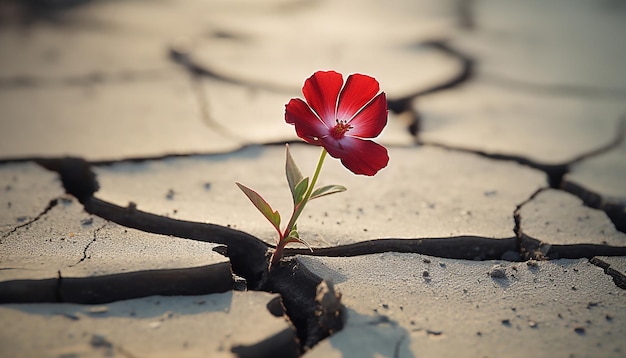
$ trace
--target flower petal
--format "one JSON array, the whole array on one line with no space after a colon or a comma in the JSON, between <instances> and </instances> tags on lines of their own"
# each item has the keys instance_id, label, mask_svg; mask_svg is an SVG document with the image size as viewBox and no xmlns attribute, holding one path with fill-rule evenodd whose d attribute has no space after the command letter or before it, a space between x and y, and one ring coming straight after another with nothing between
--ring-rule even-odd
<instances>
[{"instance_id":1,"label":"flower petal","mask_svg":"<svg viewBox=\"0 0 626 358\"><path fill-rule=\"evenodd\" d=\"M292 98L285 107L285 121L290 124L294 124L298 136L309 143L314 144L319 144L317 138L328 134L328 129L325 124L321 121L308 105L302 100L298 98Z\"/></svg>"},{"instance_id":2,"label":"flower petal","mask_svg":"<svg viewBox=\"0 0 626 358\"><path fill-rule=\"evenodd\" d=\"M388 114L386 96L383 91L370 102L358 113L354 117L349 123L352 127L348 133L349 135L363 138L373 138L379 135L387 123Z\"/></svg>"},{"instance_id":3,"label":"flower petal","mask_svg":"<svg viewBox=\"0 0 626 358\"><path fill-rule=\"evenodd\" d=\"M361 74L353 74L348 77L339 97L337 112L337 119L348 121L379 92L379 83L372 77Z\"/></svg>"},{"instance_id":4,"label":"flower petal","mask_svg":"<svg viewBox=\"0 0 626 358\"><path fill-rule=\"evenodd\" d=\"M321 143L331 156L340 159L343 165L353 173L371 176L375 175L379 170L387 166L389 159L386 148L370 140L366 140L358 138L347 136L337 140L331 136L321 137Z\"/></svg>"},{"instance_id":5,"label":"flower petal","mask_svg":"<svg viewBox=\"0 0 626 358\"><path fill-rule=\"evenodd\" d=\"M330 128L335 125L336 117L336 113L337 99L343 83L343 79L342 75L334 71L318 71L306 80L302 89L304 97L310 106L326 124Z\"/></svg>"}]
</instances>

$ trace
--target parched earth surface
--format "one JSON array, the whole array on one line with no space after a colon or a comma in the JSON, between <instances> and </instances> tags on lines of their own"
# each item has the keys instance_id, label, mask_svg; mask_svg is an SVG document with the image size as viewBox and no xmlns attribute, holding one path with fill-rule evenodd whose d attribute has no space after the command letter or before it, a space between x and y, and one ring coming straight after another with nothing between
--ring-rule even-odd
<instances>
[{"instance_id":1,"label":"parched earth surface","mask_svg":"<svg viewBox=\"0 0 626 358\"><path fill-rule=\"evenodd\" d=\"M412 1L232 0L147 1L9 0L0 3L0 357L522 357L623 357L626 353L626 135L626 3L618 0L483 1L479 0ZM388 96L389 124L377 140L389 149L390 164L374 177L355 176L330 157L324 164L319 184L342 184L349 190L311 202L298 223L300 234L313 248L291 245L280 268L266 270L276 233L234 184L238 181L260 192L285 217L293 205L284 176L285 142L305 175L313 172L320 148L302 143L284 120L284 104L300 93L303 80L320 68L375 76Z\"/></svg>"}]
</instances>

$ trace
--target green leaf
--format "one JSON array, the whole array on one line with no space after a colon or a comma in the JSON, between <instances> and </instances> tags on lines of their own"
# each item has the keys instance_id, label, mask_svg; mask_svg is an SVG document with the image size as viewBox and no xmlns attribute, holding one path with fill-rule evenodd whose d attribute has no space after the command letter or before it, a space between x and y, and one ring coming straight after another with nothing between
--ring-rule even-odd
<instances>
[{"instance_id":1,"label":"green leaf","mask_svg":"<svg viewBox=\"0 0 626 358\"><path fill-rule=\"evenodd\" d=\"M309 177L306 177L301 180L295 187L293 194L294 204L300 204L308 188L309 181Z\"/></svg>"},{"instance_id":2,"label":"green leaf","mask_svg":"<svg viewBox=\"0 0 626 358\"><path fill-rule=\"evenodd\" d=\"M298 233L297 230L292 230L289 235L285 240L284 238L285 245L291 243L297 242L302 244L306 246L312 253L313 251L311 247L304 239L300 238Z\"/></svg>"},{"instance_id":3,"label":"green leaf","mask_svg":"<svg viewBox=\"0 0 626 358\"><path fill-rule=\"evenodd\" d=\"M337 193L342 192L347 190L347 188L343 186L339 185L328 185L315 189L313 192L310 198L311 199L319 198L320 197Z\"/></svg>"},{"instance_id":4,"label":"green leaf","mask_svg":"<svg viewBox=\"0 0 626 358\"><path fill-rule=\"evenodd\" d=\"M290 153L288 143L286 146L286 166L285 164L286 171L286 175L290 190L295 204L296 202L296 186L303 180L303 176L292 157Z\"/></svg>"},{"instance_id":5,"label":"green leaf","mask_svg":"<svg viewBox=\"0 0 626 358\"><path fill-rule=\"evenodd\" d=\"M268 203L255 191L239 183L236 183L237 185L250 200L254 205L270 222L280 233L280 223L281 219L278 211L274 211Z\"/></svg>"},{"instance_id":6,"label":"green leaf","mask_svg":"<svg viewBox=\"0 0 626 358\"><path fill-rule=\"evenodd\" d=\"M299 234L296 228L294 228L290 233L288 237L292 237L297 239L301 238L299 236Z\"/></svg>"}]
</instances>

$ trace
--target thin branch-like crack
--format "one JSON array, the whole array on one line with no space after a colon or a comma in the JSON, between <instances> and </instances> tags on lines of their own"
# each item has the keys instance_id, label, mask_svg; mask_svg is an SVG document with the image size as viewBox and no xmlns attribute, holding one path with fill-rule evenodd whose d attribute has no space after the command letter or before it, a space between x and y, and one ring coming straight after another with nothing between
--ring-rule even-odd
<instances>
[{"instance_id":1,"label":"thin branch-like crack","mask_svg":"<svg viewBox=\"0 0 626 358\"><path fill-rule=\"evenodd\" d=\"M589 189L572 181L564 179L561 184L560 189L576 196L583 201L584 205L594 209L598 209L604 211L619 231L626 233L626 203L622 200L606 197L602 194ZM626 139L626 115L624 115L619 122L616 135L613 141L604 146L577 158L571 161L570 165L574 165L584 160L587 160L595 156L601 155L613 150L622 145Z\"/></svg>"},{"instance_id":2,"label":"thin branch-like crack","mask_svg":"<svg viewBox=\"0 0 626 358\"><path fill-rule=\"evenodd\" d=\"M616 134L612 141L589 152L581 155L575 158L568 162L568 166L571 166L580 162L591 158L597 156L604 154L618 147L623 143L626 138L626 114L624 114L618 121L616 130Z\"/></svg>"},{"instance_id":3,"label":"thin branch-like crack","mask_svg":"<svg viewBox=\"0 0 626 358\"><path fill-rule=\"evenodd\" d=\"M149 69L145 70L122 71L114 72L95 72L58 78L46 78L27 76L5 77L0 79L0 90L10 90L15 88L44 87L58 87L62 86L73 87L89 86L96 85L113 83L148 82L159 81L166 77L170 71L166 69Z\"/></svg>"},{"instance_id":4,"label":"thin branch-like crack","mask_svg":"<svg viewBox=\"0 0 626 358\"><path fill-rule=\"evenodd\" d=\"M42 212L40 213L34 218L15 227L11 230L8 232L2 235L0 239L0 244L5 239L14 233L19 229L30 225L34 223L40 219L45 215L53 208L58 204L59 200L60 199L56 198L49 201L49 202Z\"/></svg>"},{"instance_id":5,"label":"thin branch-like crack","mask_svg":"<svg viewBox=\"0 0 626 358\"><path fill-rule=\"evenodd\" d=\"M404 333L396 343L394 349L393 357L395 358L399 358L400 356L400 351L401 345L403 342L407 337L406 333L405 335Z\"/></svg>"},{"instance_id":6,"label":"thin branch-like crack","mask_svg":"<svg viewBox=\"0 0 626 358\"><path fill-rule=\"evenodd\" d=\"M475 61L467 55L449 45L444 41L436 40L418 43L417 45L429 47L435 49L455 58L460 62L461 68L453 77L446 81L431 87L397 98L388 99L388 106L390 110L396 113L402 113L408 110L412 107L412 101L421 96L428 95L456 87L470 80L474 76Z\"/></svg>"},{"instance_id":7,"label":"thin branch-like crack","mask_svg":"<svg viewBox=\"0 0 626 358\"><path fill-rule=\"evenodd\" d=\"M565 191L578 197L583 201L586 206L605 211L612 221L620 231L626 232L626 225L621 221L626 221L626 214L623 213L624 209L624 205L616 205L613 203L604 203L601 195L589 191L575 184L564 180L565 175L570 171L570 167L584 160L607 153L621 145L626 139L626 115L623 115L618 121L615 137L608 143L563 163L559 164L546 164L534 161L522 156L492 153L488 153L484 151L480 150L458 147L432 142L427 142L422 140L418 140L419 145L429 146L464 153L468 153L478 155L489 159L515 162L521 165L542 171L547 175L547 180L550 188Z\"/></svg>"},{"instance_id":8,"label":"thin branch-like crack","mask_svg":"<svg viewBox=\"0 0 626 358\"><path fill-rule=\"evenodd\" d=\"M246 139L230 131L225 127L213 119L209 111L209 107L208 98L204 87L198 75L192 73L191 80L194 94L196 95L197 100L201 118L205 124L209 126L217 132L225 137L238 141L247 141Z\"/></svg>"},{"instance_id":9,"label":"thin branch-like crack","mask_svg":"<svg viewBox=\"0 0 626 358\"><path fill-rule=\"evenodd\" d=\"M172 46L169 51L169 56L172 61L182 66L192 74L198 76L203 76L227 83L244 86L253 89L264 89L272 92L285 93L297 93L299 88L287 86L283 86L272 83L247 81L233 77L219 74L219 73L205 64L200 64L193 60L190 53L190 50L187 48Z\"/></svg>"},{"instance_id":10,"label":"thin branch-like crack","mask_svg":"<svg viewBox=\"0 0 626 358\"><path fill-rule=\"evenodd\" d=\"M558 164L546 164L535 161L522 156L510 154L489 153L481 150L459 147L433 142L424 141L420 139L417 144L421 145L444 149L456 152L474 154L489 159L501 161L511 161L519 164L525 166L542 171L548 176L547 180L550 187L557 189L560 187L563 176L566 174L569 168L568 163Z\"/></svg>"},{"instance_id":11,"label":"thin branch-like crack","mask_svg":"<svg viewBox=\"0 0 626 358\"><path fill-rule=\"evenodd\" d=\"M517 205L513 213L514 222L515 224L514 233L518 236L522 235L523 231L521 227L521 209L527 204L533 200L542 192L548 189L544 187L538 189L534 192L526 199L524 201Z\"/></svg>"},{"instance_id":12,"label":"thin branch-like crack","mask_svg":"<svg viewBox=\"0 0 626 358\"><path fill-rule=\"evenodd\" d=\"M614 282L618 287L622 289L626 289L626 275L610 267L611 265L597 257L590 258L590 263L603 269L606 274L611 276Z\"/></svg>"},{"instance_id":13,"label":"thin branch-like crack","mask_svg":"<svg viewBox=\"0 0 626 358\"><path fill-rule=\"evenodd\" d=\"M513 231L517 240L518 251L523 257L528 251L528 247L525 247L526 240L525 239L525 235L522 228L522 222L521 209L527 204L536 198L539 194L548 188L539 188L534 192L524 201L517 205L513 213L514 227Z\"/></svg>"},{"instance_id":14,"label":"thin branch-like crack","mask_svg":"<svg viewBox=\"0 0 626 358\"><path fill-rule=\"evenodd\" d=\"M105 222L105 223L95 230L93 234L93 239L87 244L83 250L83 256L80 260L73 264L68 267L73 267L83 262L88 256L87 257L87 252L92 244L97 241L97 235L100 230L104 228L107 224L107 222Z\"/></svg>"}]
</instances>

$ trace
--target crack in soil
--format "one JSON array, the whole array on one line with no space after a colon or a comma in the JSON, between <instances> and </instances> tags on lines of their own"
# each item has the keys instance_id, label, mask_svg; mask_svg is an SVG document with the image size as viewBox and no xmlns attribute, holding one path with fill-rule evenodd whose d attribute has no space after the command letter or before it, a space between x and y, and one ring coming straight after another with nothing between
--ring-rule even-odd
<instances>
[{"instance_id":1,"label":"crack in soil","mask_svg":"<svg viewBox=\"0 0 626 358\"><path fill-rule=\"evenodd\" d=\"M218 122L213 119L209 111L210 106L208 101L208 97L204 88L200 80L199 75L192 73L191 78L192 88L197 100L200 116L203 122L220 134L227 138L234 139L232 140L247 142L245 138L232 132Z\"/></svg>"},{"instance_id":2,"label":"crack in soil","mask_svg":"<svg viewBox=\"0 0 626 358\"><path fill-rule=\"evenodd\" d=\"M59 197L54 199L50 200L46 207L34 218L15 227L11 230L0 237L0 244L2 244L2 240L7 238L21 228L28 226L36 222L49 212L53 208L59 203Z\"/></svg>"},{"instance_id":3,"label":"crack in soil","mask_svg":"<svg viewBox=\"0 0 626 358\"><path fill-rule=\"evenodd\" d=\"M104 228L107 224L108 223L104 223L104 224L95 230L93 234L93 238L85 247L83 251L83 256L80 260L73 264L68 267L73 267L81 263L86 259L87 259L87 252L90 247L97 239L97 235L100 230Z\"/></svg>"},{"instance_id":4,"label":"crack in soil","mask_svg":"<svg viewBox=\"0 0 626 358\"><path fill-rule=\"evenodd\" d=\"M272 246L247 233L216 225L177 220L139 211L134 207L122 208L93 197L98 185L88 163L80 158L59 159L31 159L46 168L59 173L67 192L75 196L84 206L86 211L124 226L188 239L226 244L223 254L229 258L235 273L247 279L252 288L280 293L289 319L296 327L300 345L294 348L293 331L287 330L249 347L233 347L233 352L241 357L258 356L260 351L269 356L275 356L278 349L282 356L296 357L329 335L343 327L342 319L330 322L332 328L320 326L319 316L327 307L318 300L319 286L326 282L292 259L284 259L282 265L267 273L268 251ZM568 257L574 258L587 257L593 264L603 268L611 276L618 287L626 289L626 277L595 256L626 255L626 247L612 247L604 245L546 245L524 234L522 228L521 208L546 188L541 188L516 207L513 214L515 238L493 239L474 236L463 236L447 238L380 239L333 247L318 248L312 253L304 249L286 249L286 255L303 255L344 257L389 251L418 253L432 256L462 259L502 259L507 252L517 252L521 259ZM116 292L99 292L97 297L84 293L96 287L119 286L119 278L127 280L126 287L141 281L146 284L138 288L137 294L144 295L154 287L163 286L163 282L154 282L154 270L147 276L138 276L134 273L75 279L62 278L60 270L56 279L19 282L19 290L27 293L31 302L46 302L48 292L53 292L55 302L101 303L130 298L116 296ZM567 191L584 199L585 205L604 210L616 225L621 222L620 231L626 232L624 205L603 203L600 195L562 180L572 164L613 149L624 140L623 128L615 141L564 164L547 165L521 157L461 149L417 140L419 144L472 153L494 160L509 160L543 171L547 176L550 187ZM420 114L411 103L418 97L455 87L471 79L474 73L475 61L442 41L432 41L419 44L435 48L459 59L463 68L449 81L402 98L388 100L389 109L397 113L410 113L413 121L407 129L417 139L420 131ZM298 92L298 88L284 87L268 83L252 83L222 75L193 61L187 49L171 47L170 58L187 69L194 77L194 91L198 97L202 118L222 134L233 137L227 129L214 122L208 115L206 99L195 77L203 76L243 86L281 92ZM122 72L114 74L95 73L53 80L22 77L0 79L0 89L24 86L58 85L83 86L116 81L152 80L162 74L159 69L137 72ZM552 87L512 81L505 78L495 78L496 81L530 89L590 96L626 96L623 89L601 89L559 85ZM467 30L474 28L472 12L474 0L458 0L457 7L460 27ZM42 213L32 220L16 227L1 238L6 238L17 230L38 220L58 203L58 199L52 199ZM107 349L114 348L122 355L133 356L105 339L92 341L93 346ZM94 239L85 246L82 259L69 267L75 266L87 259L87 252L106 223L94 231ZM159 270L173 282L181 280L171 270ZM402 343L408 336L404 335L396 342L393 355L397 358ZM343 308L337 299L335 311L343 312ZM201 279L194 276L190 281L192 285ZM99 162L103 166L121 161ZM1 297L8 291L0 288ZM147 160L138 158L123 161ZM1 287L7 282L0 282Z\"/></svg>"},{"instance_id":5,"label":"crack in soil","mask_svg":"<svg viewBox=\"0 0 626 358\"><path fill-rule=\"evenodd\" d=\"M289 256L297 255L335 257L348 257L388 252L413 253L443 258L469 260L501 260L508 252L517 252L516 237L496 239L469 235L464 236L433 238L383 238L330 247L316 247L312 252L307 249L299 248L285 248L284 255Z\"/></svg>"},{"instance_id":6,"label":"crack in soil","mask_svg":"<svg viewBox=\"0 0 626 358\"><path fill-rule=\"evenodd\" d=\"M608 143L576 157L565 163L557 164L545 164L521 156L493 153L489 153L484 151L457 147L433 142L428 142L418 139L418 145L430 146L458 152L474 154L490 159L502 161L512 161L524 166L539 170L546 174L549 188L565 191L580 198L586 206L604 211L609 217L619 231L626 233L626 203L614 202L604 199L601 195L569 181L564 180L564 176L570 171L571 166L580 162L606 153L620 146L626 139L626 114L619 119L615 137Z\"/></svg>"},{"instance_id":7,"label":"crack in soil","mask_svg":"<svg viewBox=\"0 0 626 358\"><path fill-rule=\"evenodd\" d=\"M195 76L203 76L227 83L243 86L252 89L263 89L274 92L285 93L298 93L301 88L287 86L283 86L272 83L247 81L219 74L218 72L205 65L202 65L196 62L192 57L190 53L190 48L179 45L177 46L171 46L169 50L169 56L172 61L177 64L180 65Z\"/></svg>"},{"instance_id":8,"label":"crack in soil","mask_svg":"<svg viewBox=\"0 0 626 358\"><path fill-rule=\"evenodd\" d=\"M562 190L574 195L583 201L583 204L591 208L604 211L615 226L618 231L626 233L626 201L622 200L615 200L611 198L605 198L604 196L573 182L565 180L562 186Z\"/></svg>"},{"instance_id":9,"label":"crack in soil","mask_svg":"<svg viewBox=\"0 0 626 358\"><path fill-rule=\"evenodd\" d=\"M233 290L233 281L230 263L226 262L205 266L177 269L148 270L79 278L69 277L63 277L60 270L55 278L36 280L17 280L0 282L0 303L36 303L53 302L87 304L100 304L155 295L171 296L176 295L200 295L225 292Z\"/></svg>"},{"instance_id":10,"label":"crack in soil","mask_svg":"<svg viewBox=\"0 0 626 358\"><path fill-rule=\"evenodd\" d=\"M626 255L626 247L620 247L596 244L565 244L565 245L545 243L528 235L523 232L521 210L524 206L536 198L542 192L549 188L541 188L536 191L527 199L516 207L513 215L515 223L514 231L517 239L519 252L522 260L545 260L565 258L572 259L583 258L592 259L596 256L622 256Z\"/></svg>"},{"instance_id":11,"label":"crack in soil","mask_svg":"<svg viewBox=\"0 0 626 358\"><path fill-rule=\"evenodd\" d=\"M393 357L395 358L399 358L400 356L400 349L403 342L407 337L407 334L403 334L396 343L394 347Z\"/></svg>"},{"instance_id":12,"label":"crack in soil","mask_svg":"<svg viewBox=\"0 0 626 358\"><path fill-rule=\"evenodd\" d=\"M85 87L97 85L136 82L155 82L167 77L170 72L165 69L151 69L147 70L135 70L112 72L106 72L96 71L79 75L67 76L60 78L44 78L24 75L11 77L0 78L0 90L7 90L19 88L40 87L77 87Z\"/></svg>"},{"instance_id":13,"label":"crack in soil","mask_svg":"<svg viewBox=\"0 0 626 358\"><path fill-rule=\"evenodd\" d=\"M64 158L56 161L68 163L52 163L52 159L46 162L47 167L59 169L64 184L77 185L76 189L66 185L66 190L77 197L87 212L121 225L149 232L226 245L225 255L230 258L236 273L247 279L249 284L257 288L266 278L266 263L268 251L272 246L253 236L241 231L217 225L178 220L141 211L132 206L125 208L103 201L92 196L98 186L88 162L74 158ZM340 256L352 256L392 251L417 253L446 258L473 259L501 259L502 255L509 251L529 253L533 251L528 246L524 252L519 249L537 240L524 235L521 224L520 208L546 188L542 188L533 193L527 200L519 204L514 212L515 228L515 237L510 238L496 239L473 236L464 236L441 238L396 239L392 238L370 240L356 243L331 247L316 248L313 253L306 249L289 248L285 250L285 255ZM603 245L574 244L570 245L552 245L551 252L573 258L574 254L584 257L604 255L622 255L622 248ZM520 246L519 241L528 241ZM64 174L70 178L65 180Z\"/></svg>"},{"instance_id":14,"label":"crack in soil","mask_svg":"<svg viewBox=\"0 0 626 358\"><path fill-rule=\"evenodd\" d=\"M395 113L400 114L408 112L412 120L408 128L411 134L415 136L419 132L420 124L420 116L410 103L419 96L431 94L458 86L472 78L474 73L475 63L473 59L447 44L445 40L433 40L418 43L414 46L423 46L431 48L457 59L460 63L461 70L448 80L433 86L399 98L388 98L388 108ZM253 82L222 75L204 64L199 64L193 59L189 49L182 46L171 46L169 52L170 60L184 67L195 78L203 76L231 84L238 85L253 89L263 89L274 92L285 93L299 93L300 88L280 85L264 82ZM210 119L207 110L206 97L202 96L202 90L196 90L203 118L221 133L236 139L241 139Z\"/></svg>"},{"instance_id":15,"label":"crack in soil","mask_svg":"<svg viewBox=\"0 0 626 358\"><path fill-rule=\"evenodd\" d=\"M433 40L415 44L433 48L457 59L461 65L460 71L447 81L431 87L400 98L388 98L388 109L397 114L408 113L412 120L407 128L410 134L417 139L421 128L421 116L413 104L413 101L420 97L456 87L470 80L474 76L475 61L467 55L449 45L443 40Z\"/></svg>"},{"instance_id":16,"label":"crack in soil","mask_svg":"<svg viewBox=\"0 0 626 358\"><path fill-rule=\"evenodd\" d=\"M618 288L626 289L626 276L618 271L611 268L609 264L596 257L597 256L626 256L626 247L615 247L606 245L588 244L564 245L553 245L542 242L525 234L522 228L522 221L521 210L523 206L535 199L536 196L548 188L541 188L536 191L527 199L516 207L513 215L515 223L514 231L516 235L520 255L523 260L545 260L565 258L588 258L589 262L604 269L604 272L612 277L615 284Z\"/></svg>"},{"instance_id":17,"label":"crack in soil","mask_svg":"<svg viewBox=\"0 0 626 358\"><path fill-rule=\"evenodd\" d=\"M603 269L606 274L611 276L615 284L622 289L626 289L626 275L625 275L619 271L614 269L610 267L611 265L597 257L592 257L589 262Z\"/></svg>"},{"instance_id":18,"label":"crack in soil","mask_svg":"<svg viewBox=\"0 0 626 358\"><path fill-rule=\"evenodd\" d=\"M66 190L80 201L86 212L127 227L149 232L226 245L223 254L229 258L234 272L246 279L251 289L280 293L288 317L295 327L299 343L297 354L301 354L325 338L343 327L343 317L339 313L335 317L340 319L331 322L332 328L321 326L319 313L328 308L316 301L317 287L323 280L292 259L286 258L280 267L268 273L268 255L272 246L247 233L218 225L184 221L156 215L137 210L136 206L122 207L103 201L93 196L99 187L91 168L91 164L81 158L62 158L58 159L42 159L37 161L40 165L59 174ZM507 252L519 253L525 246L529 252L545 252L544 258L626 255L626 247L612 247L601 245L553 245L546 249L538 243L538 250L532 249L530 244L539 242L523 234L520 208L538 194L540 189L518 206L514 212L515 228L515 238L495 239L472 236L463 236L448 238L396 239L380 239L333 247L317 248L311 255L324 256L354 256L388 251L422 253L433 256L466 259L502 259ZM0 283L4 287L11 287L23 293L27 291L29 302L108 302L129 298L126 292L123 297L119 296L119 290L93 292L94 287L111 287L110 282L121 279L146 283L132 294L136 297L155 294L154 287L167 286L153 280L127 276L135 273L76 279L62 278L60 272L58 279ZM269 338L273 347L286 354L293 351L293 340L283 337ZM287 249L286 255L311 254L307 249ZM85 248L83 261L89 246L97 238L96 234L104 225L94 232L94 240ZM3 296L11 299L11 291L2 288ZM168 280L172 280L172 270L167 270ZM228 274L230 281L228 290L232 289L232 275ZM345 309L340 305L334 312ZM198 283L196 277L189 282ZM527 258L534 258L538 255L532 254ZM282 342L277 349L275 342ZM174 294L181 294L180 290Z\"/></svg>"},{"instance_id":19,"label":"crack in soil","mask_svg":"<svg viewBox=\"0 0 626 358\"><path fill-rule=\"evenodd\" d=\"M533 193L525 200L521 203L517 205L513 213L514 225L514 231L516 239L518 251L521 257L527 260L530 259L537 259L543 256L538 255L539 252L532 250L536 247L532 243L537 240L531 238L524 233L522 227L522 222L521 209L527 204L536 198L536 196L548 188L540 188Z\"/></svg>"}]
</instances>

